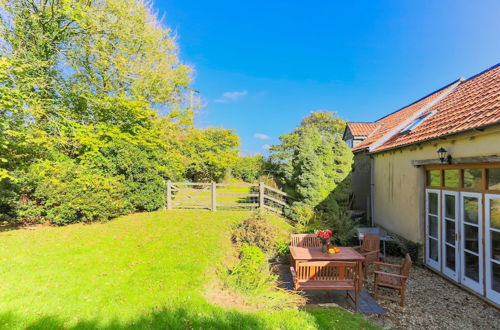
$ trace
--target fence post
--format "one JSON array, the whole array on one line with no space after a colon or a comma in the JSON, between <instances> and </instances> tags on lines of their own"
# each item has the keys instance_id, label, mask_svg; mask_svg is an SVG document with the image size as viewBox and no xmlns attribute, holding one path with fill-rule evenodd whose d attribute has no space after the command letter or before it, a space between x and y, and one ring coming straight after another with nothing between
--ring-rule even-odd
<instances>
[{"instance_id":1,"label":"fence post","mask_svg":"<svg viewBox=\"0 0 500 330\"><path fill-rule=\"evenodd\" d=\"M214 182L212 182L211 189L211 197L212 195L211 202L212 202L211 209L212 211L216 211L216 183Z\"/></svg>"},{"instance_id":2,"label":"fence post","mask_svg":"<svg viewBox=\"0 0 500 330\"><path fill-rule=\"evenodd\" d=\"M261 210L264 209L264 201L265 187L263 182L259 182L259 207Z\"/></svg>"},{"instance_id":3,"label":"fence post","mask_svg":"<svg viewBox=\"0 0 500 330\"><path fill-rule=\"evenodd\" d=\"M167 183L167 210L171 210L172 208L172 184L170 180Z\"/></svg>"}]
</instances>

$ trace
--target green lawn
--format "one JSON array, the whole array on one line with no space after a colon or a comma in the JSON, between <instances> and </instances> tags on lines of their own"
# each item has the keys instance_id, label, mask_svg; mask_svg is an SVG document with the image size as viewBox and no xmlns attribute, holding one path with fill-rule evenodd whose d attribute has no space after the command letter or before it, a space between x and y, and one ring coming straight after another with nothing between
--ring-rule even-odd
<instances>
[{"instance_id":1,"label":"green lawn","mask_svg":"<svg viewBox=\"0 0 500 330\"><path fill-rule=\"evenodd\" d=\"M58 328L97 328L118 329L122 328L203 329L296 329L336 328L373 327L360 317L340 310L278 311L266 311L251 313L225 309L208 303L203 295L204 284L214 279L214 269L231 254L230 231L232 226L251 214L243 211L222 211L218 212L177 210L131 215L103 224L81 225L0 232L0 328L26 328L35 329ZM274 217L274 222L286 227L284 223Z\"/></svg>"}]
</instances>

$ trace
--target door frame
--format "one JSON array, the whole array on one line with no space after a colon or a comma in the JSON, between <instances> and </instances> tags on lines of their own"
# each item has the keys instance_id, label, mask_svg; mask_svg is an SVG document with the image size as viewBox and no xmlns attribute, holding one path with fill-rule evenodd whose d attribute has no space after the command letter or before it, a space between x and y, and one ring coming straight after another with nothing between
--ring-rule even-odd
<instances>
[{"instance_id":1,"label":"door frame","mask_svg":"<svg viewBox=\"0 0 500 330\"><path fill-rule=\"evenodd\" d=\"M460 238L460 221L461 223L460 214L460 192L454 191L442 190L441 202L441 206L442 210L441 213L442 217L441 226L441 238L442 272L447 276L457 282L459 281L461 265L460 260L460 245L461 247L459 236ZM445 200L447 195L455 196L455 219L452 220L455 224L455 270L452 270L446 267L446 245L452 245L448 243L446 237L446 222L448 218L446 216L446 204Z\"/></svg>"},{"instance_id":2,"label":"door frame","mask_svg":"<svg viewBox=\"0 0 500 330\"><path fill-rule=\"evenodd\" d=\"M490 230L500 232L500 230L496 229L492 229L490 226L490 207L491 199L500 199L500 194L485 194L484 198L485 200L484 205L485 203L484 211L485 243L484 250L486 266L486 287L486 297L491 300L495 303L500 305L500 292L497 292L491 289L492 271L491 262L494 262L500 265L500 262L496 261L492 261L491 255L491 241Z\"/></svg>"},{"instance_id":3,"label":"door frame","mask_svg":"<svg viewBox=\"0 0 500 330\"><path fill-rule=\"evenodd\" d=\"M425 194L425 229L425 238L426 264L432 268L436 270L441 271L441 235L441 224L440 226L441 218L441 190L437 189L426 189ZM438 195L437 200L437 215L431 214L432 216L436 216L438 222L437 229L438 231L437 236L438 260L436 261L430 258L429 233L429 193L435 193ZM432 235L430 239L434 239Z\"/></svg>"},{"instance_id":4,"label":"door frame","mask_svg":"<svg viewBox=\"0 0 500 330\"><path fill-rule=\"evenodd\" d=\"M483 242L483 229L484 225L483 218L483 194L475 192L460 192L460 232L462 233L460 241L461 246L460 249L460 283L466 286L472 290L482 295L484 294L484 281L483 262L484 256L483 249L484 251ZM466 224L476 226L475 224L465 222L464 215L465 212L463 200L464 197L468 197L477 198L478 202L478 221L477 225L478 231L478 253L468 250L468 253L475 255L477 254L479 264L478 265L478 276L479 282L476 282L472 279L467 277L465 271L465 230L464 228Z\"/></svg>"}]
</instances>

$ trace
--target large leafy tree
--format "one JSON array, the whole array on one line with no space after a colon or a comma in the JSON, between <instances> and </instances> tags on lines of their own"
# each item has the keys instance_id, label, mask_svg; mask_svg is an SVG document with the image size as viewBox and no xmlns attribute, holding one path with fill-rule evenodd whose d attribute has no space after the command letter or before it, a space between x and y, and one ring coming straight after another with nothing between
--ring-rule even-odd
<instances>
[{"instance_id":1,"label":"large leafy tree","mask_svg":"<svg viewBox=\"0 0 500 330\"><path fill-rule=\"evenodd\" d=\"M191 69L180 61L174 36L156 17L147 3L139 0L0 0L0 151L0 212L4 214L16 209L27 217L57 217L47 205L58 204L67 214L56 221L63 224L65 218L72 222L79 218L95 219L86 213L85 198L91 190L108 202L99 205L129 205L121 211L156 209L164 205L164 182L168 179L216 179L235 162L239 138L231 131L220 129L198 130L193 125L194 104L190 100ZM84 182L88 177L101 178L110 185L89 187ZM69 197L82 188L78 206L69 199L59 199L51 193ZM101 211L105 214L116 215L116 210ZM96 201L87 200L90 206Z\"/></svg>"}]
</instances>

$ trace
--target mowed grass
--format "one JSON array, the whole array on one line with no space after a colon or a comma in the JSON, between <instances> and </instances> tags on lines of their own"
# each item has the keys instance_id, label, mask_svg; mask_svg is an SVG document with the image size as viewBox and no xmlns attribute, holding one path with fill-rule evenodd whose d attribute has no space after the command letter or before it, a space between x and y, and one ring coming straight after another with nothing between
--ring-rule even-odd
<instances>
[{"instance_id":1,"label":"mowed grass","mask_svg":"<svg viewBox=\"0 0 500 330\"><path fill-rule=\"evenodd\" d=\"M360 317L340 310L280 311L264 311L252 313L230 310L210 304L203 296L205 285L214 279L216 269L233 253L230 240L230 231L235 224L249 216L251 212L233 211L221 211L217 212L176 210L130 215L103 224L75 225L64 227L47 227L34 230L14 230L0 233L0 328L11 329L93 328L112 329L152 328L174 329L297 329L373 327ZM289 225L275 216L272 221L285 228Z\"/></svg>"}]
</instances>

